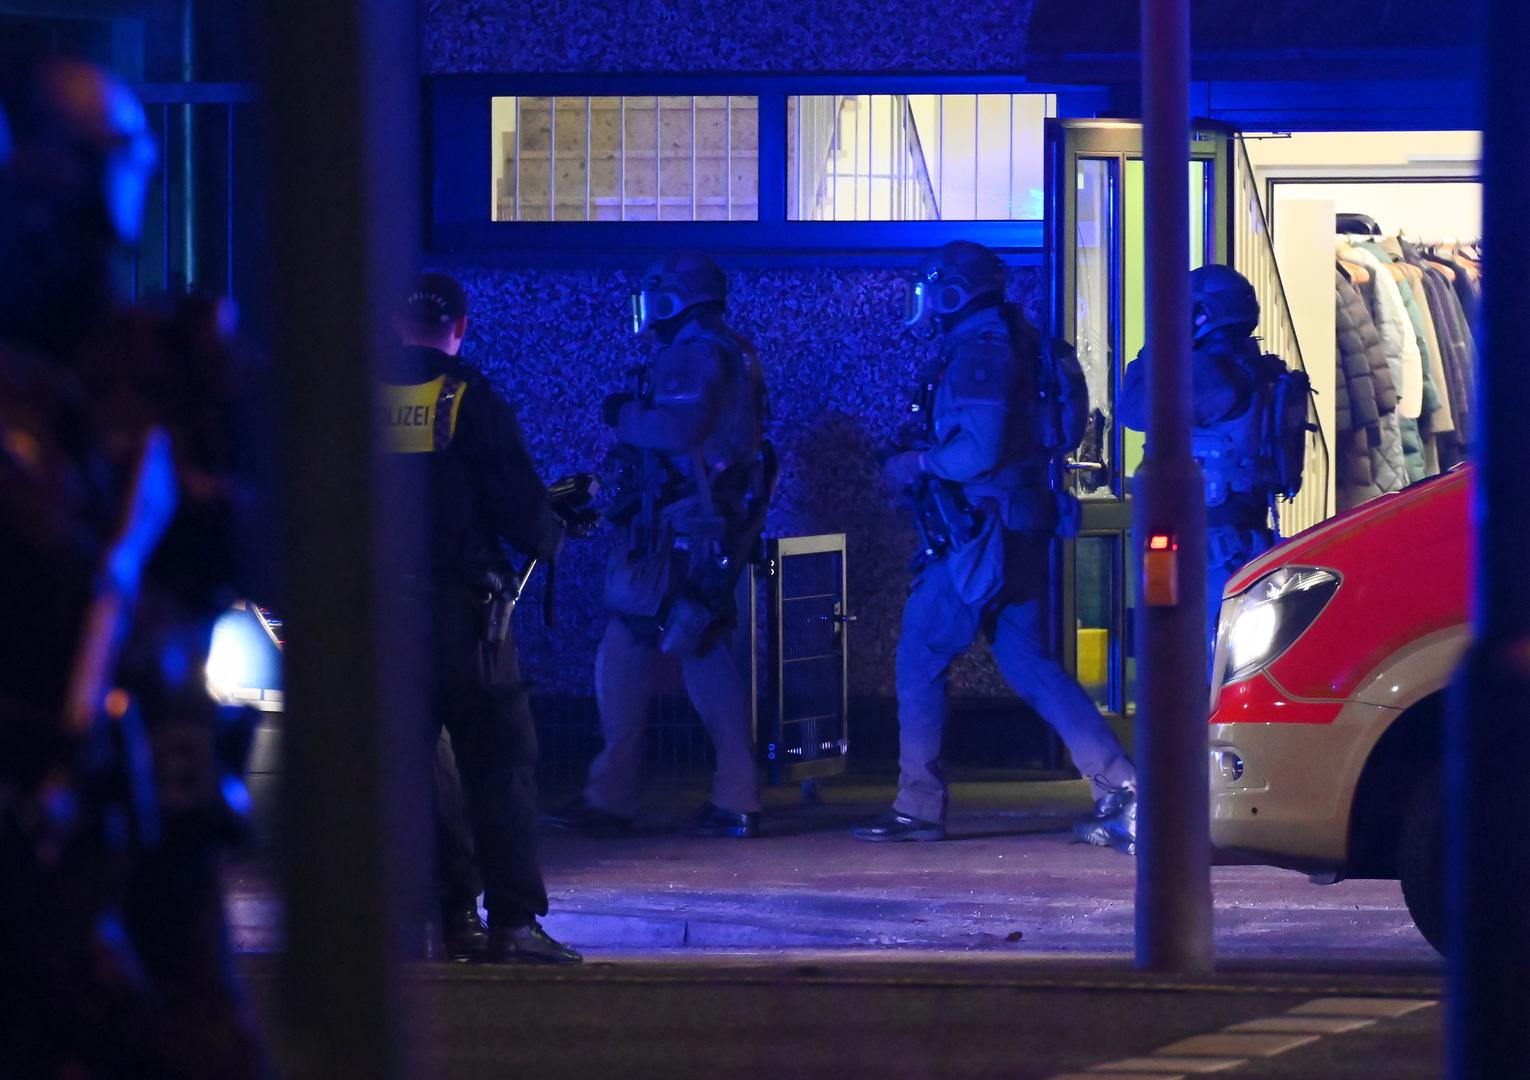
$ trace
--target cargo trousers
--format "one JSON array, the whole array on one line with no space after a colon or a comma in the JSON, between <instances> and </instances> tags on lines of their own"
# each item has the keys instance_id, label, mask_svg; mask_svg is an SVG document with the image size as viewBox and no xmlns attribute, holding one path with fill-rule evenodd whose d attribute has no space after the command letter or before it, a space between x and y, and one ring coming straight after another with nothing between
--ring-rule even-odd
<instances>
[{"instance_id":1,"label":"cargo trousers","mask_svg":"<svg viewBox=\"0 0 1530 1080\"><path fill-rule=\"evenodd\" d=\"M638 804L640 775L649 710L661 654L657 643L640 636L620 617L611 618L596 654L595 687L605 745L591 767L584 799L592 806L621 817L634 817ZM716 761L712 801L719 808L740 812L757 812L761 806L748 688L725 639L701 656L685 656L680 663L685 688L713 743Z\"/></svg>"},{"instance_id":2,"label":"cargo trousers","mask_svg":"<svg viewBox=\"0 0 1530 1080\"><path fill-rule=\"evenodd\" d=\"M980 631L989 635L997 666L1013 690L1059 734L1081 775L1092 783L1096 797L1135 779L1135 769L1115 734L1076 679L1049 655L1046 619L1051 537L1011 532L1005 536L1005 581L999 593L986 604L972 605L961 599L942 560L930 563L919 572L907 601L896 656L896 681L900 737L900 776L895 811L926 821L944 822L949 794L942 766L942 740L948 713L946 686L949 665L975 642Z\"/></svg>"}]
</instances>

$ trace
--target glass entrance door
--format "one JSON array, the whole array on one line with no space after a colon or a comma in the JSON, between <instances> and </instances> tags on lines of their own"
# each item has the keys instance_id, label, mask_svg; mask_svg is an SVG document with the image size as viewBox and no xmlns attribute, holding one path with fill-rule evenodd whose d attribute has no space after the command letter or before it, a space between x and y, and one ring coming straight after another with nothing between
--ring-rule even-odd
<instances>
[{"instance_id":1,"label":"glass entrance door","mask_svg":"<svg viewBox=\"0 0 1530 1080\"><path fill-rule=\"evenodd\" d=\"M1085 438L1069 463L1068 485L1084 506L1080 538L1064 545L1056 598L1059 654L1104 711L1121 718L1132 712L1135 694L1135 658L1130 635L1134 577L1130 570L1130 481L1143 457L1143 436L1116 423L1115 406L1125 368L1143 347L1145 334L1144 185L1140 124L1128 121L1051 120L1047 129L1047 248L1051 303L1048 333L1074 345L1089 386L1091 415ZM1190 267L1228 261L1231 158L1228 133L1197 129L1186 157L1190 175Z\"/></svg>"}]
</instances>

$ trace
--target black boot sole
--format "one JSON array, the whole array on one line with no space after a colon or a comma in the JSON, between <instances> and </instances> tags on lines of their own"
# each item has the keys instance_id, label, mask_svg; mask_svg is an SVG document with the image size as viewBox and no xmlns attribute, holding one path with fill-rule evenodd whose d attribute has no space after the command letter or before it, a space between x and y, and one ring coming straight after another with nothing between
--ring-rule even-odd
<instances>
[{"instance_id":1,"label":"black boot sole","mask_svg":"<svg viewBox=\"0 0 1530 1080\"><path fill-rule=\"evenodd\" d=\"M884 843L909 842L942 842L946 837L944 830L922 829L892 834L879 834L852 830L852 837L865 842Z\"/></svg>"}]
</instances>

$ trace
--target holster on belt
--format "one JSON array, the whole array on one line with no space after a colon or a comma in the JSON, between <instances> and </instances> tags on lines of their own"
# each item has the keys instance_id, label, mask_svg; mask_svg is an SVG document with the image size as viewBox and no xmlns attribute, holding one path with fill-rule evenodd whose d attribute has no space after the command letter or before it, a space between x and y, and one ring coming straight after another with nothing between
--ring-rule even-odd
<instances>
[{"instance_id":1,"label":"holster on belt","mask_svg":"<svg viewBox=\"0 0 1530 1080\"><path fill-rule=\"evenodd\" d=\"M511 618L517 598L514 593L514 576L505 568L493 568L483 571L477 584L483 591L483 640L490 645L497 645L503 642L509 634Z\"/></svg>"}]
</instances>

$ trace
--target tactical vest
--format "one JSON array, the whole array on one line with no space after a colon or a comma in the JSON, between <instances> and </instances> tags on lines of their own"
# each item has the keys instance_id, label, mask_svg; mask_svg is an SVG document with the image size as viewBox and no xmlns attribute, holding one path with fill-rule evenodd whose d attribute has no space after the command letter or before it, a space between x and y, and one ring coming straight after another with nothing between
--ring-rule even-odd
<instances>
[{"instance_id":1,"label":"tactical vest","mask_svg":"<svg viewBox=\"0 0 1530 1080\"><path fill-rule=\"evenodd\" d=\"M925 387L925 411L926 434L931 445L940 445L947 433L950 412L969 406L1002 407L1006 412L1004 461L1009 464L1034 455L1031 392L1020 383L1032 381L1025 376L1034 376L1018 361L1008 328L995 310L978 314L942 339L939 360Z\"/></svg>"},{"instance_id":2,"label":"tactical vest","mask_svg":"<svg viewBox=\"0 0 1530 1080\"><path fill-rule=\"evenodd\" d=\"M1067 396L1040 355L1039 340L1006 306L978 313L942 339L939 361L925 383L916 413L923 412L928 443L940 445L956 410L971 406L1001 407L1005 415L1002 452L995 468L985 477L960 485L961 500L978 512L979 520L995 512L1007 530L1048 533L1058 527L1066 509L1054 488L1050 465L1065 451L1054 445L1061 438L1053 430L1067 425L1048 422ZM971 531L972 523L946 521L953 532Z\"/></svg>"},{"instance_id":3,"label":"tactical vest","mask_svg":"<svg viewBox=\"0 0 1530 1080\"><path fill-rule=\"evenodd\" d=\"M383 452L393 454L417 454L444 451L455 436L457 422L466 387L462 380L444 374L427 382L402 385L382 384L381 389L382 405L381 422Z\"/></svg>"},{"instance_id":4,"label":"tactical vest","mask_svg":"<svg viewBox=\"0 0 1530 1080\"><path fill-rule=\"evenodd\" d=\"M768 414L764 383L757 355L751 343L725 326L704 326L660 351L650 370L653 403L657 405L685 405L699 401L704 389L700 375L682 356L685 349L714 344L735 361L726 395L719 404L713 431L702 447L702 453L709 466L717 468L749 461L758 454Z\"/></svg>"},{"instance_id":5,"label":"tactical vest","mask_svg":"<svg viewBox=\"0 0 1530 1080\"><path fill-rule=\"evenodd\" d=\"M1253 390L1248 408L1238 416L1209 427L1193 427L1191 434L1191 453L1203 471L1206 507L1211 508L1222 506L1236 493L1254 494L1261 504L1267 503L1275 482L1272 472L1272 448L1268 446L1274 379L1265 358L1255 350L1229 357L1253 382Z\"/></svg>"},{"instance_id":6,"label":"tactical vest","mask_svg":"<svg viewBox=\"0 0 1530 1080\"><path fill-rule=\"evenodd\" d=\"M662 490L650 493L660 508L682 501L711 502L712 492L702 488L727 475L754 468L760 462L768 410L762 373L752 345L725 325L697 324L693 325L677 340L660 351L640 379L640 397L653 406L682 407L701 404L707 388L703 359L715 347L727 357L726 390L716 405L717 414L710 425L711 431L702 444L682 452L668 454L668 475L662 469L654 478L662 481ZM726 517L732 517L726 504L715 508Z\"/></svg>"}]
</instances>

